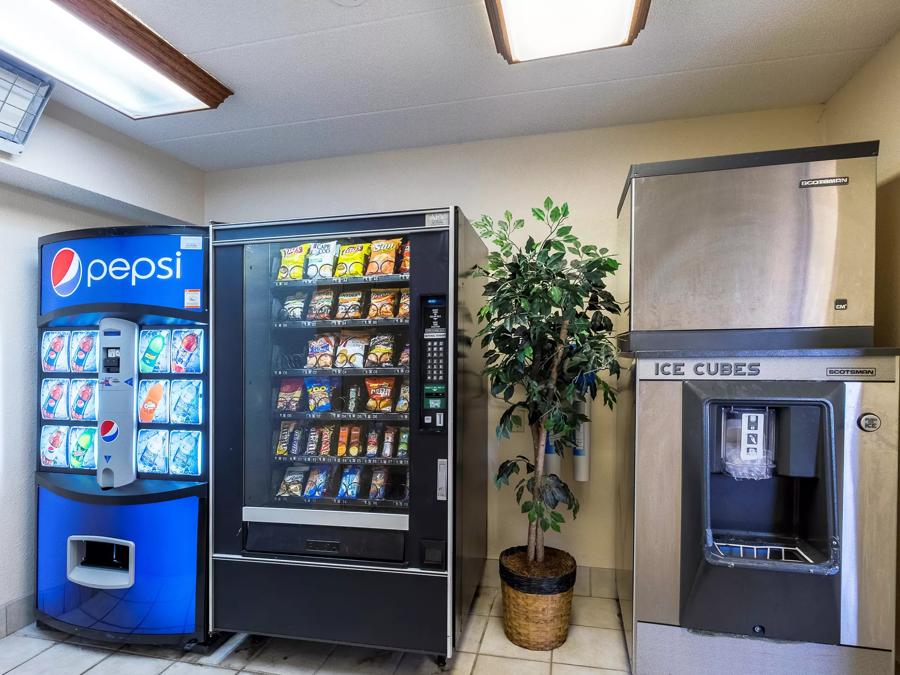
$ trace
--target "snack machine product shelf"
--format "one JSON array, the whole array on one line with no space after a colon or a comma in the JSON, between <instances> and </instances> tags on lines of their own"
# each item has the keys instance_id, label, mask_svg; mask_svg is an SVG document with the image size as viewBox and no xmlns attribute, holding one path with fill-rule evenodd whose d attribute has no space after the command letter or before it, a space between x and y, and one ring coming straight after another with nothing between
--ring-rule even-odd
<instances>
[{"instance_id":1,"label":"snack machine product shelf","mask_svg":"<svg viewBox=\"0 0 900 675\"><path fill-rule=\"evenodd\" d=\"M301 504L315 506L363 506L381 509L407 509L410 503L406 500L396 500L386 499L376 500L364 498L351 499L323 497L313 498L315 497L277 496L273 498L276 503L297 504Z\"/></svg>"},{"instance_id":2,"label":"snack machine product shelf","mask_svg":"<svg viewBox=\"0 0 900 675\"><path fill-rule=\"evenodd\" d=\"M317 463L340 464L383 465L396 465L403 466L408 465L409 461L408 457L387 457L377 456L371 457L363 455L357 456L311 455L285 456L279 456L275 455L272 460L282 463L301 463L310 464Z\"/></svg>"},{"instance_id":3,"label":"snack machine product shelf","mask_svg":"<svg viewBox=\"0 0 900 675\"><path fill-rule=\"evenodd\" d=\"M334 420L389 421L407 421L409 416L408 413L368 412L341 412L337 411L331 412L276 411L275 415L278 419L289 420L305 420L309 419L318 420Z\"/></svg>"},{"instance_id":4,"label":"snack machine product shelf","mask_svg":"<svg viewBox=\"0 0 900 675\"><path fill-rule=\"evenodd\" d=\"M364 285L409 282L410 277L409 273L400 273L398 274L336 277L273 281L272 285L273 289L283 289L302 288L323 286Z\"/></svg>"},{"instance_id":5,"label":"snack machine product shelf","mask_svg":"<svg viewBox=\"0 0 900 675\"><path fill-rule=\"evenodd\" d=\"M403 367L385 366L387 367L357 368L308 368L286 369L276 369L273 374L280 377L323 376L389 376L409 376L409 367Z\"/></svg>"},{"instance_id":6,"label":"snack machine product shelf","mask_svg":"<svg viewBox=\"0 0 900 675\"><path fill-rule=\"evenodd\" d=\"M289 320L277 321L273 324L275 328L284 329L325 328L356 327L405 327L409 325L409 318L380 318L376 319L362 318L360 319L333 319L311 320Z\"/></svg>"}]
</instances>

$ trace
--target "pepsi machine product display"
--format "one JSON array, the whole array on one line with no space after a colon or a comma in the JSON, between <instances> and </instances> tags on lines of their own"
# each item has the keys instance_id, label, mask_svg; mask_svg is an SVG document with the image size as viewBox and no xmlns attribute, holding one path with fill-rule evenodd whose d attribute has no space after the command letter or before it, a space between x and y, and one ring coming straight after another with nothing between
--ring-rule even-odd
<instances>
[{"instance_id":1,"label":"pepsi machine product display","mask_svg":"<svg viewBox=\"0 0 900 675\"><path fill-rule=\"evenodd\" d=\"M130 227L67 232L40 239L40 286L37 461L38 513L36 615L38 620L59 630L100 640L182 645L204 641L208 635L206 570L208 517L207 448L207 309L208 231L202 228Z\"/></svg>"},{"instance_id":2,"label":"pepsi machine product display","mask_svg":"<svg viewBox=\"0 0 900 675\"><path fill-rule=\"evenodd\" d=\"M326 220L217 226L213 228L215 324L213 430L217 440L214 465L213 628L417 651L451 657L485 560L486 398L474 336L481 288L472 268L487 255L483 243L457 208ZM344 612L284 611L285 607L337 607L351 608L361 616L351 621ZM363 616L377 606L377 618Z\"/></svg>"}]
</instances>

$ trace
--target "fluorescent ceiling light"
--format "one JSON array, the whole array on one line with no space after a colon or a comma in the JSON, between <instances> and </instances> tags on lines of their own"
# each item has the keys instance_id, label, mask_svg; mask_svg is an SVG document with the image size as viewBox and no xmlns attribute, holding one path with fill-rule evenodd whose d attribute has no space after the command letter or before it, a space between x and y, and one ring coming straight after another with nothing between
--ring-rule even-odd
<instances>
[{"instance_id":1,"label":"fluorescent ceiling light","mask_svg":"<svg viewBox=\"0 0 900 675\"><path fill-rule=\"evenodd\" d=\"M5 12L0 23L0 49L56 79L133 118L143 118L216 107L231 92L181 54L138 20L110 0L26 0ZM212 89L218 89L215 96L209 95Z\"/></svg>"},{"instance_id":2,"label":"fluorescent ceiling light","mask_svg":"<svg viewBox=\"0 0 900 675\"><path fill-rule=\"evenodd\" d=\"M0 150L12 154L21 154L44 109L52 90L52 84L46 78L28 70L21 63L0 57Z\"/></svg>"},{"instance_id":3,"label":"fluorescent ceiling light","mask_svg":"<svg viewBox=\"0 0 900 675\"><path fill-rule=\"evenodd\" d=\"M510 63L532 60L572 53L627 45L631 44L645 24L650 0L485 0L498 52Z\"/></svg>"}]
</instances>

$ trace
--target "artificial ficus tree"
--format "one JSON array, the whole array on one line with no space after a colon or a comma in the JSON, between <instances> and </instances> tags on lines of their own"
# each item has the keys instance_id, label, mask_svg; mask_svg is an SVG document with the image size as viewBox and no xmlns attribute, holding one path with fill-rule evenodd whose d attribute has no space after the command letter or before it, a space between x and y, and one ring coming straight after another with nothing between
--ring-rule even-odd
<instances>
[{"instance_id":1,"label":"artificial ficus tree","mask_svg":"<svg viewBox=\"0 0 900 675\"><path fill-rule=\"evenodd\" d=\"M479 312L481 346L486 349L484 374L488 377L492 394L507 403L496 430L497 438L509 438L510 432L526 423L530 429L534 457L521 456L502 462L494 479L498 489L525 468L515 487L516 500L528 518L528 561L541 563L544 558L544 531L559 531L565 519L558 509L563 505L577 518L579 503L567 484L554 474L547 474L544 469L545 447L548 436L557 454L573 446L577 427L586 420L583 405L601 393L605 404L612 408L616 399L614 390L599 374L619 375L611 316L621 311L606 283L620 265L604 248L580 242L569 224L569 204L555 205L548 196L541 208L532 208L532 216L547 227L543 238L528 237L519 244L516 233L525 227L524 219L514 219L509 210L497 222L485 215L473 224L481 236L495 248L477 273L487 279L483 293L487 301Z\"/></svg>"}]
</instances>

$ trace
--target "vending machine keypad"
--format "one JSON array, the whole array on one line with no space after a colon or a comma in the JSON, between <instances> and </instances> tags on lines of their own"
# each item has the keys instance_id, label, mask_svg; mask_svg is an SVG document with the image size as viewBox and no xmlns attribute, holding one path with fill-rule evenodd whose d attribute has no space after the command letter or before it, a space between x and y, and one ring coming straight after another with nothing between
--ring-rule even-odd
<instances>
[{"instance_id":1,"label":"vending machine keypad","mask_svg":"<svg viewBox=\"0 0 900 675\"><path fill-rule=\"evenodd\" d=\"M423 320L421 346L423 355L422 364L422 373L423 387L420 426L423 430L439 432L446 430L447 420L447 376L448 364L447 344L448 340L447 329L447 308L445 296L426 296L421 299Z\"/></svg>"}]
</instances>

